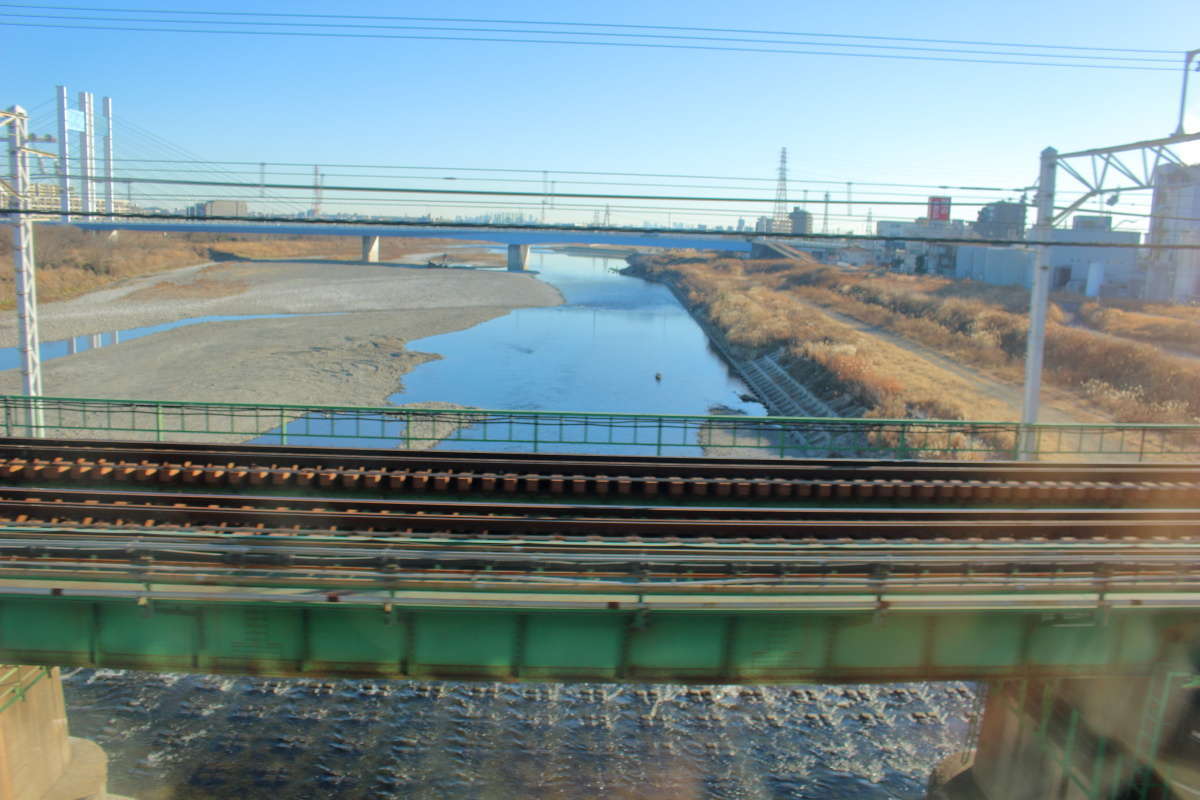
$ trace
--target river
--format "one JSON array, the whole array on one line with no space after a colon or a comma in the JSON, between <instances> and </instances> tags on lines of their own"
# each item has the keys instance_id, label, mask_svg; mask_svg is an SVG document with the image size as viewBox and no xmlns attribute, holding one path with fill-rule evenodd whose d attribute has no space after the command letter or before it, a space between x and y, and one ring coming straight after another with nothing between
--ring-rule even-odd
<instances>
[{"instance_id":1,"label":"river","mask_svg":"<svg viewBox=\"0 0 1200 800\"><path fill-rule=\"evenodd\" d=\"M961 683L854 686L688 688L668 685L514 684L255 678L76 669L65 682L72 734L97 740L111 755L109 790L147 800L239 797L243 800L306 798L722 798L750 800L785 798L920 798L932 766L963 746L974 689ZM707 345L704 335L664 287L615 273L621 261L535 252L529 265L564 294L564 306L521 310L469 329L409 343L409 348L443 355L411 372L392 400L398 404L442 400L476 407L697 414L719 405L760 414L762 407L738 399L747 390Z\"/></svg>"}]
</instances>

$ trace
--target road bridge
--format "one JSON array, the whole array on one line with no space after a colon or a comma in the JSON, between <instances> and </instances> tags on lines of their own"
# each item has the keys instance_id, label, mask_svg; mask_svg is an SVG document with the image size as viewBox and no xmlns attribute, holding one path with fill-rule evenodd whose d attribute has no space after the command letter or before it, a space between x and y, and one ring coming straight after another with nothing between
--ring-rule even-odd
<instances>
[{"instance_id":1,"label":"road bridge","mask_svg":"<svg viewBox=\"0 0 1200 800\"><path fill-rule=\"evenodd\" d=\"M98 219L92 221L74 220L69 223L48 219L40 223L44 225L69 224L85 230L106 231L130 230L134 231L277 235L319 235L361 237L363 261L374 262L379 259L379 240L383 237L436 238L494 242L508 246L510 270L524 270L530 246L547 246L557 244L584 244L617 247L644 247L736 251L750 251L749 237L730 233L609 231L570 226L559 226L506 228L491 226L424 225L355 223L290 223L275 221L214 221Z\"/></svg>"}]
</instances>

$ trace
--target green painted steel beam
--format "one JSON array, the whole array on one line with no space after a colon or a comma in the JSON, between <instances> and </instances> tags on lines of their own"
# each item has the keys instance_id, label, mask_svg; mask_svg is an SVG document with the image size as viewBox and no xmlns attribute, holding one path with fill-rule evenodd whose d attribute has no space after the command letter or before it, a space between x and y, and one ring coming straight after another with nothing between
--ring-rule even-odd
<instances>
[{"instance_id":1,"label":"green painted steel beam","mask_svg":"<svg viewBox=\"0 0 1200 800\"><path fill-rule=\"evenodd\" d=\"M358 606L332 602L273 604L204 599L142 602L131 598L26 596L0 598L0 662L171 671L281 675L366 676L389 678L717 683L734 684L1012 678L1148 673L1181 638L1194 638L1199 616L1185 611L1114 609L1103 615L1008 611L921 613L746 611L724 609L676 611L628 608L463 608L410 605Z\"/></svg>"}]
</instances>

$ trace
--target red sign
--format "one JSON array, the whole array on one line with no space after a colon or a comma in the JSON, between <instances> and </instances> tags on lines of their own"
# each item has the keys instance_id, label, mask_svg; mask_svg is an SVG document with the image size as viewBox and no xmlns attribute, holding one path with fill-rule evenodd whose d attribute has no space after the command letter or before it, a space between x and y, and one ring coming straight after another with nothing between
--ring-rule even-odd
<instances>
[{"instance_id":1,"label":"red sign","mask_svg":"<svg viewBox=\"0 0 1200 800\"><path fill-rule=\"evenodd\" d=\"M930 196L928 199L928 205L927 218L931 221L937 221L948 222L950 219L951 205L951 197L945 196Z\"/></svg>"}]
</instances>

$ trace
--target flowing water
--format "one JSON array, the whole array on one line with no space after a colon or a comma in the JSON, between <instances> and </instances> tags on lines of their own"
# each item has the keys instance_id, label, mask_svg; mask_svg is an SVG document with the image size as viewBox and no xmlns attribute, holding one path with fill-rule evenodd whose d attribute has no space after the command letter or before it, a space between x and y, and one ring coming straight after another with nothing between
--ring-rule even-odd
<instances>
[{"instance_id":1,"label":"flowing water","mask_svg":"<svg viewBox=\"0 0 1200 800\"><path fill-rule=\"evenodd\" d=\"M111 755L110 790L148 800L163 798L519 798L922 798L927 777L937 761L962 748L974 688L961 683L787 687L688 687L664 685L523 684L240 678L78 669L65 682L73 734L97 740ZM738 399L746 389L707 346L704 335L664 287L614 273L620 262L535 252L530 265L564 294L564 306L516 311L470 329L412 342L409 348L443 355L408 374L393 403L444 401L489 408L703 414L714 404L761 414L761 407Z\"/></svg>"}]
</instances>

